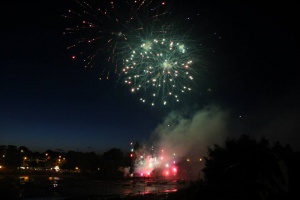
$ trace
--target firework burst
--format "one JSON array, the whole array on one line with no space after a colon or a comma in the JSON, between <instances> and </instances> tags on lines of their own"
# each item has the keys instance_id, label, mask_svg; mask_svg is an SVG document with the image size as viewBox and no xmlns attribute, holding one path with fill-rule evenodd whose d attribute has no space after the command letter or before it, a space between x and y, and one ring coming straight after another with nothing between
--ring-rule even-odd
<instances>
[{"instance_id":1,"label":"firework burst","mask_svg":"<svg viewBox=\"0 0 300 200\"><path fill-rule=\"evenodd\" d=\"M182 94L193 90L196 85L194 81L196 71L193 69L198 56L195 52L199 50L196 41L191 41L188 33L191 31L179 16L178 12L166 6L167 3L161 1L147 0L125 0L121 1L111 0L93 0L89 1L76 1L78 6L69 11L65 17L73 19L75 23L73 27L65 29L69 36L72 36L74 42L67 49L74 49L78 56L74 55L73 59L82 57L86 67L92 67L96 66L100 68L100 79L109 79L112 70L116 76L117 74L118 81L129 86L131 92L136 93L142 102L153 105L171 105L175 102L180 102Z\"/></svg>"},{"instance_id":2,"label":"firework burst","mask_svg":"<svg viewBox=\"0 0 300 200\"><path fill-rule=\"evenodd\" d=\"M170 102L179 102L181 94L191 90L195 85L193 81L195 72L192 67L193 63L193 51L184 43L188 41L184 37L175 35L171 36L165 33L154 37L154 36L143 39L140 45L133 49L125 60L124 66L122 72L124 83L129 84L131 92L140 94L140 100L143 102L149 102L153 107L156 103L166 105Z\"/></svg>"}]
</instances>

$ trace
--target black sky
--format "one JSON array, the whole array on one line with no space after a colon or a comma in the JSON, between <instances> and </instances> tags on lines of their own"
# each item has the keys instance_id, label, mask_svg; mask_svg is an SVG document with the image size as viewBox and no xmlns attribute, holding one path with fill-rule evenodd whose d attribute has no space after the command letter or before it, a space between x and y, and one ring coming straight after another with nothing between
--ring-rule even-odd
<instances>
[{"instance_id":1,"label":"black sky","mask_svg":"<svg viewBox=\"0 0 300 200\"><path fill-rule=\"evenodd\" d=\"M196 104L200 107L212 104L216 104L231 110L232 116L238 119L237 126L242 127L241 132L253 133L273 137L274 135L284 143L292 143L296 147L299 133L299 65L299 19L298 5L289 1L280 2L270 1L222 1L216 0L193 2L195 1L178 1L183 16L189 18L188 23L195 27L195 36L204 43L205 67L206 69L199 83L199 91L193 96L189 96L186 102L173 108L152 108L139 102L125 87L119 86L113 81L99 81L99 69L86 69L78 62L71 59L71 53L65 49L69 40L63 33L68 23L61 15L75 3L71 1L27 1L5 1L0 3L2 9L1 13L0 80L0 144L24 145L37 150L52 148L80 150L92 149L100 151L113 147L120 147L126 149L131 141L148 139L151 133L170 111L190 104Z\"/></svg>"}]
</instances>

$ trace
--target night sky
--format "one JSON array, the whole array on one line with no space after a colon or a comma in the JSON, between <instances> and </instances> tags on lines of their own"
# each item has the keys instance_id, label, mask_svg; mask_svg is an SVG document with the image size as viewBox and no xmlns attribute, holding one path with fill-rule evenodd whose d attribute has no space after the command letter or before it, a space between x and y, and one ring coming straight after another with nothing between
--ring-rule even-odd
<instances>
[{"instance_id":1,"label":"night sky","mask_svg":"<svg viewBox=\"0 0 300 200\"><path fill-rule=\"evenodd\" d=\"M70 58L74 55L66 48L70 43L70 38L63 33L70 22L61 16L76 3L72 1L42 1L25 0L21 1L1 1L0 28L0 145L23 145L32 150L43 151L50 149L89 151L101 152L115 147L127 150L131 142L148 140L160 124L165 124L171 113L185 113L186 119L194 119L193 114L208 107L216 107L229 113L226 122L226 137L246 133L292 145L292 149L299 150L300 132L299 57L299 10L299 6L288 1L280 2L246 1L241 2L211 0L195 2L186 0L178 4L182 11L181 16L195 28L194 33L203 46L201 57L203 62L199 72L201 78L197 80L198 89L193 93L186 95L181 102L173 106L152 106L143 103L123 85L118 83L114 77L108 80L99 80L102 66L86 69L80 60ZM107 64L104 60L103 65Z\"/></svg>"}]
</instances>

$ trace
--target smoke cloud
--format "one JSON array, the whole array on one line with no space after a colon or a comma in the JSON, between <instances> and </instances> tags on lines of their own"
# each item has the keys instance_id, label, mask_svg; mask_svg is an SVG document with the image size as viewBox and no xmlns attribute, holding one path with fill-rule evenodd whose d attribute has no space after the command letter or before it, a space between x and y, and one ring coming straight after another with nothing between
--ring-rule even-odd
<instances>
[{"instance_id":1,"label":"smoke cloud","mask_svg":"<svg viewBox=\"0 0 300 200\"><path fill-rule=\"evenodd\" d=\"M175 111L170 113L165 119L155 130L151 138L157 141L155 143L160 144L160 148L163 149L167 153L176 153L180 157L190 156L189 157L197 156L197 157L205 155L208 147L214 144L219 144L223 143L226 138L227 132L227 125L229 117L229 113L217 106L213 105L206 107L191 114L187 114L186 111Z\"/></svg>"}]
</instances>

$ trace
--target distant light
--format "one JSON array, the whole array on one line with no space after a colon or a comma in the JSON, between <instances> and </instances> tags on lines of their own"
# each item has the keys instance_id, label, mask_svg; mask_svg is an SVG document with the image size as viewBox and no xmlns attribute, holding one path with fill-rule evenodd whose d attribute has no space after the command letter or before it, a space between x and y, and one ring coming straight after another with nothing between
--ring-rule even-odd
<instances>
[{"instance_id":1,"label":"distant light","mask_svg":"<svg viewBox=\"0 0 300 200\"><path fill-rule=\"evenodd\" d=\"M59 171L60 167L59 169L59 166L55 166L54 169L55 171Z\"/></svg>"}]
</instances>

